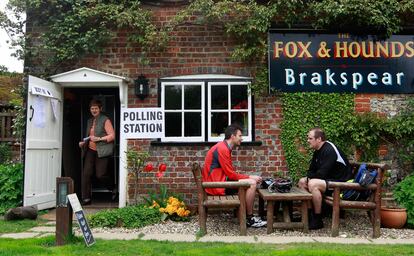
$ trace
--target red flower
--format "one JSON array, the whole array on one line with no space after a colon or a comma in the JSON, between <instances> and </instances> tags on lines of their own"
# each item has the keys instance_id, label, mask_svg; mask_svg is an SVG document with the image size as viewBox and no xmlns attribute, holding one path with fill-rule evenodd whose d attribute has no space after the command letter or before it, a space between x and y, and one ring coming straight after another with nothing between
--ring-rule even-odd
<instances>
[{"instance_id":1,"label":"red flower","mask_svg":"<svg viewBox=\"0 0 414 256\"><path fill-rule=\"evenodd\" d=\"M144 170L148 172L153 170L154 168L152 164L153 163L149 163L145 166Z\"/></svg>"},{"instance_id":2,"label":"red flower","mask_svg":"<svg viewBox=\"0 0 414 256\"><path fill-rule=\"evenodd\" d=\"M166 171L167 167L166 164L160 164L159 167L159 172L161 172L161 173Z\"/></svg>"},{"instance_id":3,"label":"red flower","mask_svg":"<svg viewBox=\"0 0 414 256\"><path fill-rule=\"evenodd\" d=\"M164 173L162 172L158 172L155 174L157 178L160 178L164 176Z\"/></svg>"}]
</instances>

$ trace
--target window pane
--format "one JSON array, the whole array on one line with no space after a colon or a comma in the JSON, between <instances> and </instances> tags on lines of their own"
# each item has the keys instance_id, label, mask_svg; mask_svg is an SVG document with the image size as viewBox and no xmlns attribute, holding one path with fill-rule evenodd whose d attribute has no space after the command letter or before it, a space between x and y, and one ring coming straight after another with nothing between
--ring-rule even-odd
<instances>
[{"instance_id":1,"label":"window pane","mask_svg":"<svg viewBox=\"0 0 414 256\"><path fill-rule=\"evenodd\" d=\"M184 89L184 94L185 92L184 99L184 109L201 109L201 86L197 85L193 85L195 86L185 86Z\"/></svg>"},{"instance_id":2,"label":"window pane","mask_svg":"<svg viewBox=\"0 0 414 256\"><path fill-rule=\"evenodd\" d=\"M211 86L211 108L214 109L228 109L228 87L226 86Z\"/></svg>"},{"instance_id":3,"label":"window pane","mask_svg":"<svg viewBox=\"0 0 414 256\"><path fill-rule=\"evenodd\" d=\"M232 125L233 123L237 124L243 128L243 132L242 135L244 136L248 136L248 112L232 112L231 115L231 121Z\"/></svg>"},{"instance_id":4,"label":"window pane","mask_svg":"<svg viewBox=\"0 0 414 256\"><path fill-rule=\"evenodd\" d=\"M167 137L171 137L182 136L181 131L181 124L182 124L181 120L182 114L180 113L165 113L165 136Z\"/></svg>"},{"instance_id":5,"label":"window pane","mask_svg":"<svg viewBox=\"0 0 414 256\"><path fill-rule=\"evenodd\" d=\"M182 99L181 95L181 91L182 89L181 85L176 85L174 86L165 86L165 109L182 109L182 104L181 99Z\"/></svg>"},{"instance_id":6,"label":"window pane","mask_svg":"<svg viewBox=\"0 0 414 256\"><path fill-rule=\"evenodd\" d=\"M248 107L248 103L247 99L248 99L247 89L247 85L232 85L231 88L231 105L232 109L247 109Z\"/></svg>"},{"instance_id":7,"label":"window pane","mask_svg":"<svg viewBox=\"0 0 414 256\"><path fill-rule=\"evenodd\" d=\"M185 127L184 136L201 136L201 113L184 113L184 119Z\"/></svg>"},{"instance_id":8,"label":"window pane","mask_svg":"<svg viewBox=\"0 0 414 256\"><path fill-rule=\"evenodd\" d=\"M211 113L211 136L214 137L221 136L219 135L224 134L225 129L228 125L228 114L227 112L223 113L219 113L215 112L217 113Z\"/></svg>"}]
</instances>

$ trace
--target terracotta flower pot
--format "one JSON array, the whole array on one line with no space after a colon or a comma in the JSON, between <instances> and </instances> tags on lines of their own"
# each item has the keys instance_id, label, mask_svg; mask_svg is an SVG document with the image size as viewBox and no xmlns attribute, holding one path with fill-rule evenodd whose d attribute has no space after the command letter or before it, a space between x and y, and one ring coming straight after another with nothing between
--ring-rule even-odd
<instances>
[{"instance_id":1,"label":"terracotta flower pot","mask_svg":"<svg viewBox=\"0 0 414 256\"><path fill-rule=\"evenodd\" d=\"M381 218L381 225L386 228L403 228L407 220L407 213L405 208L390 208L382 207L381 210L380 214Z\"/></svg>"}]
</instances>

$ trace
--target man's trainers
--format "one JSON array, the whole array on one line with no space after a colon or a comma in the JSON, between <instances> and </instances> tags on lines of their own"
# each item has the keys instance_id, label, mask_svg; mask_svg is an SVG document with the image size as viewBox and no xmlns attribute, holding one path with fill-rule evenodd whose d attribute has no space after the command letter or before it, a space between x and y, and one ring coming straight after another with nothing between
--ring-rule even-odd
<instances>
[{"instance_id":1,"label":"man's trainers","mask_svg":"<svg viewBox=\"0 0 414 256\"><path fill-rule=\"evenodd\" d=\"M267 225L267 221L263 221L260 217L252 217L249 219L247 219L246 223L248 227L253 227L258 228L263 227Z\"/></svg>"}]
</instances>

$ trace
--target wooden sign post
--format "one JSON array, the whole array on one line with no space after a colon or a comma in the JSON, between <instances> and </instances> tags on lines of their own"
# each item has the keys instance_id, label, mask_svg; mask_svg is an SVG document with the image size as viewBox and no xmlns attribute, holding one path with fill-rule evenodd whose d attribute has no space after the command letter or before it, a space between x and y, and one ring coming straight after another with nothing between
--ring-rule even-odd
<instances>
[{"instance_id":1,"label":"wooden sign post","mask_svg":"<svg viewBox=\"0 0 414 256\"><path fill-rule=\"evenodd\" d=\"M69 177L56 177L56 189L57 187L56 197L56 245L62 245L66 244L68 240L72 235L72 209L68 201L67 196L68 194L72 194L74 191L74 187L73 180Z\"/></svg>"}]
</instances>

